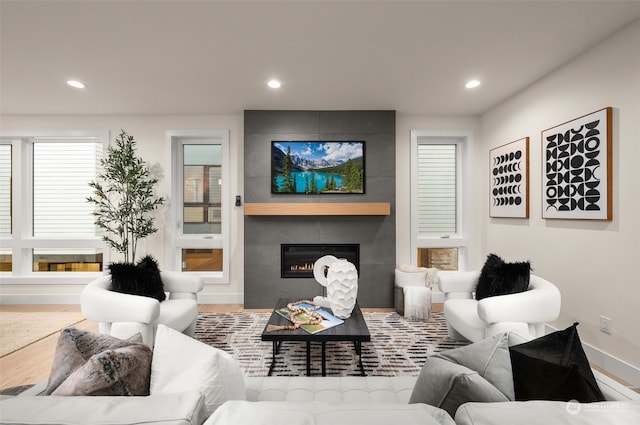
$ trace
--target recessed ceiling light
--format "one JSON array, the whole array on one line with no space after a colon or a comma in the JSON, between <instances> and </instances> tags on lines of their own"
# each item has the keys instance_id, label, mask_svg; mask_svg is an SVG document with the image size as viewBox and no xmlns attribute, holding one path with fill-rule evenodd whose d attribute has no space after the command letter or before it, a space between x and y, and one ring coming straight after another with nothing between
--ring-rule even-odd
<instances>
[{"instance_id":1,"label":"recessed ceiling light","mask_svg":"<svg viewBox=\"0 0 640 425\"><path fill-rule=\"evenodd\" d=\"M75 80L68 80L67 83L70 87L71 86L75 88L79 88L80 89L85 88L85 84L82 83L82 82Z\"/></svg>"},{"instance_id":2,"label":"recessed ceiling light","mask_svg":"<svg viewBox=\"0 0 640 425\"><path fill-rule=\"evenodd\" d=\"M267 84L270 88L280 88L281 86L281 82L275 79L271 79L273 80L269 80Z\"/></svg>"},{"instance_id":3,"label":"recessed ceiling light","mask_svg":"<svg viewBox=\"0 0 640 425\"><path fill-rule=\"evenodd\" d=\"M469 80L465 85L466 88L474 88L479 86L480 85L480 81L476 80Z\"/></svg>"}]
</instances>

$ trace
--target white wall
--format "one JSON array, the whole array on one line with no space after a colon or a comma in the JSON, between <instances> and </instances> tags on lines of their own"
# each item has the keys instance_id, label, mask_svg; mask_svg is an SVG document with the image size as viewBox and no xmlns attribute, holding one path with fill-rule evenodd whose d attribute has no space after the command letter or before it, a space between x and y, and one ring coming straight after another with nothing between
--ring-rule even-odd
<instances>
[{"instance_id":1,"label":"white wall","mask_svg":"<svg viewBox=\"0 0 640 425\"><path fill-rule=\"evenodd\" d=\"M471 131L474 135L474 145L476 140L479 127L479 117L453 116L412 116L397 114L396 119L396 256L397 264L411 264L411 235L410 231L411 205L410 189L411 185L411 131L418 130L443 131ZM480 221L474 219L469 232L476 235L475 229ZM475 237L476 245L470 245L469 250L478 250L477 237ZM467 152L471 154L476 151L475 147L469 147Z\"/></svg>"},{"instance_id":2,"label":"white wall","mask_svg":"<svg viewBox=\"0 0 640 425\"><path fill-rule=\"evenodd\" d=\"M37 131L98 130L109 130L112 142L122 129L135 138L137 142L138 154L151 165L152 169L160 173L160 178L158 195L170 198L170 183L164 173L168 168L165 145L165 131L170 130L205 130L228 129L230 136L231 185L230 192L232 199L244 193L243 182L243 123L242 114L222 116L2 116L2 132L22 132L26 134ZM231 233L230 254L230 285L207 285L199 295L199 301L203 303L242 303L244 287L243 248L243 208L233 206L231 212ZM14 285L2 284L0 290L3 297L24 302L43 303L70 303L79 302L78 295L85 281L74 280L75 285L51 283L38 284L31 281ZM157 258L163 269L165 229L166 204L158 213L156 224L159 229L157 233L139 242L138 251L141 255L150 254Z\"/></svg>"},{"instance_id":3,"label":"white wall","mask_svg":"<svg viewBox=\"0 0 640 425\"><path fill-rule=\"evenodd\" d=\"M640 368L640 275L638 271L640 248L640 184L638 161L640 154L640 63L640 22L637 21L515 96L481 116L480 148L477 152L480 166L476 187L477 191L484 194L479 212L484 224L481 229L482 255L495 252L509 260L531 260L534 272L555 283L562 293L562 309L560 318L553 325L557 328L563 328L577 321L579 334L582 341ZM541 131L608 106L613 107L613 221L563 220L545 220L541 218ZM489 204L488 153L491 149L526 136L530 137L530 220L488 218ZM599 331L599 315L611 318L612 336ZM482 89L490 89L489 82Z\"/></svg>"}]
</instances>

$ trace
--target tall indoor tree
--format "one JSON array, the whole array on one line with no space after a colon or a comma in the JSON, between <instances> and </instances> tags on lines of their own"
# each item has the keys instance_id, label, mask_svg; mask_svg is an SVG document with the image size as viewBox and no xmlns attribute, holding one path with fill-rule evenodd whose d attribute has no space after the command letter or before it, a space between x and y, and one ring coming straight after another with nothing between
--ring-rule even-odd
<instances>
[{"instance_id":1,"label":"tall indoor tree","mask_svg":"<svg viewBox=\"0 0 640 425\"><path fill-rule=\"evenodd\" d=\"M98 176L98 181L93 181L88 184L94 189L94 196L87 198L87 202L95 205L94 215L96 219L95 224L103 230L103 238L113 249L122 254L126 262L134 262L136 257L136 250L138 241L158 231L154 226L154 219L150 214L157 208L164 203L164 198L154 196L154 187L158 180L151 175L148 165L140 158L136 156L136 140L122 129L120 134L115 140L113 145L108 147L106 157L101 160L101 172Z\"/></svg>"}]
</instances>

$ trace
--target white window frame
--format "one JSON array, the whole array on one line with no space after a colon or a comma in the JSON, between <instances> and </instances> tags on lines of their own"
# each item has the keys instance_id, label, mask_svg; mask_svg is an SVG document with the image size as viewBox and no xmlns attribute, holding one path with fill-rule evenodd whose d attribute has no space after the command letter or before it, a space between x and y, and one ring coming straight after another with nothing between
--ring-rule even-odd
<instances>
[{"instance_id":1,"label":"white window frame","mask_svg":"<svg viewBox=\"0 0 640 425\"><path fill-rule=\"evenodd\" d=\"M472 217L464 207L471 204L469 198L471 183L471 176L469 156L470 147L472 143L473 135L472 131L447 131L413 130L411 134L411 258L412 264L417 264L417 252L419 248L458 248L458 270L465 270L470 263L470 254L472 227ZM456 162L456 232L449 234L434 234L418 233L418 148L419 144L453 144L457 145Z\"/></svg>"},{"instance_id":2,"label":"white window frame","mask_svg":"<svg viewBox=\"0 0 640 425\"><path fill-rule=\"evenodd\" d=\"M33 236L33 143L49 140L56 141L62 139L68 141L94 139L101 142L105 152L108 145L109 131L37 131L32 132L4 132L0 138L1 143L12 144L12 234L8 236L0 236L0 247L12 249L12 272L0 272L0 284L25 284L29 283L46 284L58 284L62 283L77 284L84 284L104 272L33 272L33 249L43 248L62 249L101 249L103 256L103 270L109 262L109 249L106 243L99 237L74 238Z\"/></svg>"},{"instance_id":3,"label":"white window frame","mask_svg":"<svg viewBox=\"0 0 640 425\"><path fill-rule=\"evenodd\" d=\"M229 130L171 130L166 132L167 162L170 166L169 174L170 192L169 224L166 229L168 242L165 251L165 263L171 270L182 271L181 249L223 249L223 259L222 272L186 272L202 276L205 284L214 284L225 285L230 283L230 210L231 206L230 191L230 161ZM183 193L182 180L183 166L182 168L183 144L220 144L222 148L222 162L221 215L222 225L220 234L182 234L183 211L182 206Z\"/></svg>"}]
</instances>

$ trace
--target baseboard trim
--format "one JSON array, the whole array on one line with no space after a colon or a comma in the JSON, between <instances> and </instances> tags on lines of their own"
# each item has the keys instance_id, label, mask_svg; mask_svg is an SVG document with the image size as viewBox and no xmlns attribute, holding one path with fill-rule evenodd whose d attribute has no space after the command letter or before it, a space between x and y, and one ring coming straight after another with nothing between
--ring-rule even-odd
<instances>
[{"instance_id":1,"label":"baseboard trim","mask_svg":"<svg viewBox=\"0 0 640 425\"><path fill-rule=\"evenodd\" d=\"M198 300L199 304L244 304L244 293L198 293Z\"/></svg>"},{"instance_id":2,"label":"baseboard trim","mask_svg":"<svg viewBox=\"0 0 640 425\"><path fill-rule=\"evenodd\" d=\"M0 304L12 305L15 304L55 304L53 305L62 304L80 304L80 294L4 294L0 296Z\"/></svg>"},{"instance_id":3,"label":"baseboard trim","mask_svg":"<svg viewBox=\"0 0 640 425\"><path fill-rule=\"evenodd\" d=\"M63 304L80 305L80 294L4 294L0 296L0 304L12 305L15 304ZM244 304L244 293L200 293L198 296L198 302L201 304Z\"/></svg>"},{"instance_id":4,"label":"baseboard trim","mask_svg":"<svg viewBox=\"0 0 640 425\"><path fill-rule=\"evenodd\" d=\"M634 387L640 387L640 368L633 365L583 341L582 344L584 350L590 362L606 371L630 384ZM547 331L552 332L559 330L547 323Z\"/></svg>"}]
</instances>

